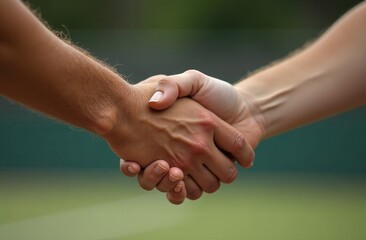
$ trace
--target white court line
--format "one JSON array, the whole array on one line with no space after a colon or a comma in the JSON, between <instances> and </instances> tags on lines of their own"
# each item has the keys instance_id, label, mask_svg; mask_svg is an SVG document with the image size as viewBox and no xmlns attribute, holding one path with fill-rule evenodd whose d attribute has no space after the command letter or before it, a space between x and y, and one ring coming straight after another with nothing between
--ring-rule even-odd
<instances>
[{"instance_id":1,"label":"white court line","mask_svg":"<svg viewBox=\"0 0 366 240\"><path fill-rule=\"evenodd\" d=\"M0 225L0 239L7 240L40 240L44 239L51 240L68 240L72 239L83 240L116 239L142 233L176 224L184 219L187 214L188 206L175 206L162 199L150 194L144 194L137 197L109 202L88 207L71 210L60 213L42 216L7 224Z\"/></svg>"}]
</instances>

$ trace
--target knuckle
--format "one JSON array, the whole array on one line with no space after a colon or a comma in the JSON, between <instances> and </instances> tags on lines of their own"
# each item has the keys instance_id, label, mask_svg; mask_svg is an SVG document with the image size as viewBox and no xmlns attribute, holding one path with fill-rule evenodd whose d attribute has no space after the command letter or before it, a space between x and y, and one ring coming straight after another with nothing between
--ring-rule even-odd
<instances>
[{"instance_id":1,"label":"knuckle","mask_svg":"<svg viewBox=\"0 0 366 240\"><path fill-rule=\"evenodd\" d=\"M158 180L162 177L160 176L156 173L154 172L152 172L148 174L145 174L144 179L146 182L150 182L150 183L154 182L158 182Z\"/></svg>"},{"instance_id":2,"label":"knuckle","mask_svg":"<svg viewBox=\"0 0 366 240\"><path fill-rule=\"evenodd\" d=\"M226 171L225 176L225 178L223 179L220 180L225 183L229 183L233 182L236 178L238 174L237 168L234 166L229 167Z\"/></svg>"},{"instance_id":3,"label":"knuckle","mask_svg":"<svg viewBox=\"0 0 366 240\"><path fill-rule=\"evenodd\" d=\"M196 200L200 198L202 194L202 191L199 189L195 189L193 190L192 190L188 192L187 193L187 198L191 200Z\"/></svg>"},{"instance_id":4,"label":"knuckle","mask_svg":"<svg viewBox=\"0 0 366 240\"><path fill-rule=\"evenodd\" d=\"M205 192L209 193L213 193L217 191L220 187L220 185L219 181L213 181L212 183L205 188Z\"/></svg>"},{"instance_id":5,"label":"knuckle","mask_svg":"<svg viewBox=\"0 0 366 240\"><path fill-rule=\"evenodd\" d=\"M179 205L183 203L184 199L182 200L169 200L170 202L171 203L175 205Z\"/></svg>"},{"instance_id":6,"label":"knuckle","mask_svg":"<svg viewBox=\"0 0 366 240\"><path fill-rule=\"evenodd\" d=\"M194 166L193 162L191 157L179 157L178 159L174 159L172 162L174 163L171 165L177 167L184 172L186 172L188 170L193 168Z\"/></svg>"},{"instance_id":7,"label":"knuckle","mask_svg":"<svg viewBox=\"0 0 366 240\"><path fill-rule=\"evenodd\" d=\"M207 129L214 129L215 125L215 121L212 115L207 111L205 111L200 113L200 125L206 128Z\"/></svg>"},{"instance_id":8,"label":"knuckle","mask_svg":"<svg viewBox=\"0 0 366 240\"><path fill-rule=\"evenodd\" d=\"M246 141L244 137L241 133L236 133L234 142L233 147L233 152L238 152L243 151L243 150L245 146Z\"/></svg>"},{"instance_id":9,"label":"knuckle","mask_svg":"<svg viewBox=\"0 0 366 240\"><path fill-rule=\"evenodd\" d=\"M152 76L148 78L144 81L142 82L155 82L161 79L162 78L168 77L166 75L162 74L158 74L153 76Z\"/></svg>"},{"instance_id":10,"label":"knuckle","mask_svg":"<svg viewBox=\"0 0 366 240\"><path fill-rule=\"evenodd\" d=\"M190 159L187 153L188 152L183 149L180 149L171 154L170 153L171 157L166 159L166 160L170 167L175 167L179 169L184 173L185 171L191 167L192 163L189 161L188 160Z\"/></svg>"},{"instance_id":11,"label":"knuckle","mask_svg":"<svg viewBox=\"0 0 366 240\"><path fill-rule=\"evenodd\" d=\"M175 167L171 167L173 168L170 168L168 178L170 183L176 183L182 180L184 176L184 174L181 169Z\"/></svg>"},{"instance_id":12,"label":"knuckle","mask_svg":"<svg viewBox=\"0 0 366 240\"><path fill-rule=\"evenodd\" d=\"M160 79L158 83L158 88L160 88L168 86L172 84L173 83L171 79L168 78L170 77L165 77L161 79Z\"/></svg>"},{"instance_id":13,"label":"knuckle","mask_svg":"<svg viewBox=\"0 0 366 240\"><path fill-rule=\"evenodd\" d=\"M156 188L157 190L161 192L166 192L170 190L168 189L167 189L163 186L159 186L159 184Z\"/></svg>"},{"instance_id":14,"label":"knuckle","mask_svg":"<svg viewBox=\"0 0 366 240\"><path fill-rule=\"evenodd\" d=\"M153 76L155 78L164 78L168 76L164 74L158 74Z\"/></svg>"},{"instance_id":15,"label":"knuckle","mask_svg":"<svg viewBox=\"0 0 366 240\"><path fill-rule=\"evenodd\" d=\"M193 69L190 69L186 71L183 73L191 75L194 79L196 79L204 77L204 74L201 72L197 70Z\"/></svg>"},{"instance_id":16,"label":"knuckle","mask_svg":"<svg viewBox=\"0 0 366 240\"><path fill-rule=\"evenodd\" d=\"M184 202L184 198L182 197L183 198L179 198L173 197L168 194L167 197L170 203L177 205L178 205Z\"/></svg>"},{"instance_id":17,"label":"knuckle","mask_svg":"<svg viewBox=\"0 0 366 240\"><path fill-rule=\"evenodd\" d=\"M152 186L150 186L144 183L140 182L139 184L142 189L149 191L153 190L155 188Z\"/></svg>"},{"instance_id":18,"label":"knuckle","mask_svg":"<svg viewBox=\"0 0 366 240\"><path fill-rule=\"evenodd\" d=\"M211 152L210 149L210 147L207 141L203 139L199 139L197 140L192 142L191 144L191 148L193 152L195 155L208 154Z\"/></svg>"}]
</instances>

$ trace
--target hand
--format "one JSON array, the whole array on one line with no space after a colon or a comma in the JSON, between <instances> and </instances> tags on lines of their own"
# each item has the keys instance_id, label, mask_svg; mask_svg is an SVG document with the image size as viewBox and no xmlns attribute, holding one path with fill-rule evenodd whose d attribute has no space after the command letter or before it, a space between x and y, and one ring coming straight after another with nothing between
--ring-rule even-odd
<instances>
[{"instance_id":1,"label":"hand","mask_svg":"<svg viewBox=\"0 0 366 240\"><path fill-rule=\"evenodd\" d=\"M141 187L146 190L150 191L156 187L159 191L163 192L167 192L167 198L171 203L176 204L182 204L187 194L184 183L182 180L184 176L183 172L178 168L174 167L170 168L167 162L162 160L158 160L154 162L149 165L142 171L140 165L134 162L127 162L122 159L120 161L120 171L127 176L132 177L138 175L138 181Z\"/></svg>"},{"instance_id":2,"label":"hand","mask_svg":"<svg viewBox=\"0 0 366 240\"><path fill-rule=\"evenodd\" d=\"M162 110L168 108L175 102L178 97L189 97L197 102L237 129L246 138L253 150L257 146L264 135L263 119L253 103L252 97L248 93L241 92L229 83L213 78L195 70L189 70L181 74L163 77L162 76L155 90L157 90L149 102L150 107L157 110ZM253 163L254 156L250 156L243 159L246 161L241 161L237 159L242 166L246 167L250 167ZM245 152L249 155L255 153L249 149Z\"/></svg>"},{"instance_id":3,"label":"hand","mask_svg":"<svg viewBox=\"0 0 366 240\"><path fill-rule=\"evenodd\" d=\"M219 187L219 180L226 183L232 182L238 174L233 162L217 148L229 153L244 162L248 154L246 147L239 143L243 143L243 137L238 131L198 104L188 99L182 99L176 102L175 107L162 112L150 111L146 103L153 92L156 84L152 83L154 79L149 80L134 86L130 96L135 106L126 122L120 123L117 110L113 131L104 137L114 151L122 158L126 160L135 161L144 167L156 160L163 159L167 161L170 166L182 169L185 175L185 184L188 190L187 197L193 199L200 197L202 190L206 192L215 192Z\"/></svg>"},{"instance_id":4,"label":"hand","mask_svg":"<svg viewBox=\"0 0 366 240\"><path fill-rule=\"evenodd\" d=\"M172 105L178 97L190 96L193 99L205 107L214 112L219 116L242 132L250 144L248 151L247 161L238 161L242 166L249 167L253 164L254 154L251 148L255 148L263 135L263 129L257 120L254 115L257 111L250 101L250 97L243 93L241 93L228 83L207 76L197 71L191 70L182 74L171 76L157 76L156 79L160 79L159 83L156 89L159 92L150 100L149 105L153 108L161 110ZM139 175L139 182L147 183L150 179L146 171ZM133 162L122 162L126 170ZM191 190L187 188L188 193Z\"/></svg>"},{"instance_id":5,"label":"hand","mask_svg":"<svg viewBox=\"0 0 366 240\"><path fill-rule=\"evenodd\" d=\"M240 164L245 167L251 167L253 164L254 154L253 150L258 144L264 134L263 128L258 117L257 111L251 100L250 96L240 92L228 83L208 76L200 72L194 70L190 70L181 74L161 77L157 87L156 92L149 102L149 106L155 109L160 110L168 108L175 102L178 97L184 97L188 96L216 114L216 115L229 123L242 133L251 146L247 146L246 156L243 161L238 160ZM139 181L145 184L149 181L149 177L146 172L139 176ZM131 162L126 162L122 163L127 168Z\"/></svg>"}]
</instances>

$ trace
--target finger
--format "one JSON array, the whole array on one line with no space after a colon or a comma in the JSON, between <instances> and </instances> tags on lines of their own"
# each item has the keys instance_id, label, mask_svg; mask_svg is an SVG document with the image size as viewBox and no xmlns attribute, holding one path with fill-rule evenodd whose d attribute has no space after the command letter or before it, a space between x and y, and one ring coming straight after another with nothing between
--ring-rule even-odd
<instances>
[{"instance_id":1,"label":"finger","mask_svg":"<svg viewBox=\"0 0 366 240\"><path fill-rule=\"evenodd\" d=\"M187 198L191 200L195 200L200 198L202 195L202 191L200 187L197 184L192 178L191 176L187 175L184 177L184 181L187 192Z\"/></svg>"},{"instance_id":2,"label":"finger","mask_svg":"<svg viewBox=\"0 0 366 240\"><path fill-rule=\"evenodd\" d=\"M177 205L183 203L187 195L187 193L184 182L183 181L179 181L175 188L168 192L167 193L167 199L172 203Z\"/></svg>"},{"instance_id":3,"label":"finger","mask_svg":"<svg viewBox=\"0 0 366 240\"><path fill-rule=\"evenodd\" d=\"M203 86L204 80L208 77L202 73L198 71L193 70L189 70L181 74L173 75L162 78L159 82L156 88L156 91L149 101L149 106L154 109L159 110L166 109L174 103L178 97L192 96Z\"/></svg>"},{"instance_id":4,"label":"finger","mask_svg":"<svg viewBox=\"0 0 366 240\"><path fill-rule=\"evenodd\" d=\"M148 105L152 108L156 110L162 110L167 108L171 106L176 100L178 96L179 92L177 85L172 81L165 79L159 81L158 86L153 95L150 99L148 103Z\"/></svg>"},{"instance_id":5,"label":"finger","mask_svg":"<svg viewBox=\"0 0 366 240\"><path fill-rule=\"evenodd\" d=\"M168 174L166 174L163 178L158 184L156 188L160 191L163 192L167 192L174 189L179 182L183 179L184 175L184 173L179 168L173 167L171 169L170 167Z\"/></svg>"},{"instance_id":6,"label":"finger","mask_svg":"<svg viewBox=\"0 0 366 240\"><path fill-rule=\"evenodd\" d=\"M217 177L209 170L204 165L200 165L190 171L190 175L203 191L208 193L212 193L218 190L220 186L220 183Z\"/></svg>"},{"instance_id":7,"label":"finger","mask_svg":"<svg viewBox=\"0 0 366 240\"><path fill-rule=\"evenodd\" d=\"M212 158L211 161L204 162L207 167L212 173L214 175L222 182L225 183L229 183L233 182L236 178L238 173L237 169L233 161L231 160L224 154L215 146L211 149L211 154Z\"/></svg>"},{"instance_id":8,"label":"finger","mask_svg":"<svg viewBox=\"0 0 366 240\"><path fill-rule=\"evenodd\" d=\"M146 190L150 190L154 189L163 178L169 170L169 164L166 162L162 160L157 160L146 167L145 170L138 175L138 181L141 187Z\"/></svg>"},{"instance_id":9,"label":"finger","mask_svg":"<svg viewBox=\"0 0 366 240\"><path fill-rule=\"evenodd\" d=\"M131 177L138 175L141 170L141 166L137 163L132 161L125 161L122 159L120 159L120 171L125 175Z\"/></svg>"},{"instance_id":10,"label":"finger","mask_svg":"<svg viewBox=\"0 0 366 240\"><path fill-rule=\"evenodd\" d=\"M238 131L234 128L225 122L220 120L221 121L217 121L218 124L214 131L214 141L217 147L224 151L229 153L238 161L240 165L246 168L251 167L254 159L254 150L243 135Z\"/></svg>"}]
</instances>

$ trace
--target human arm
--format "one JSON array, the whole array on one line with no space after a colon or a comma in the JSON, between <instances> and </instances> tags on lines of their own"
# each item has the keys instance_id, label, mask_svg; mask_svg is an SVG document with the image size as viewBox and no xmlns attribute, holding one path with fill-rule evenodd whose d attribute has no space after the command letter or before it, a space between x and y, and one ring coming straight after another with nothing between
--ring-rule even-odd
<instances>
[{"instance_id":1,"label":"human arm","mask_svg":"<svg viewBox=\"0 0 366 240\"><path fill-rule=\"evenodd\" d=\"M307 47L287 58L261 70L236 84L232 88L223 82L196 71L191 71L178 75L162 78L156 90L164 93L160 101L150 100L150 107L157 109L162 109L170 106L177 97L189 96L215 113L220 117L231 123L229 117L235 117L241 112L239 111L231 115L237 105L243 104L242 109L248 108L252 116L263 130L263 134L260 139L269 137L312 122L365 104L366 100L366 70L365 66L366 58L366 31L364 27L366 20L366 4L362 3L344 16L316 41ZM255 140L251 145L256 145Z\"/></svg>"},{"instance_id":2,"label":"human arm","mask_svg":"<svg viewBox=\"0 0 366 240\"><path fill-rule=\"evenodd\" d=\"M197 71L188 71L182 74L161 78L157 88L158 93L152 97L149 104L152 108L161 110L167 108L173 104L176 98L189 96L240 130L254 149L261 140L321 119L362 105L366 103L366 70L365 66L366 58L366 31L364 27L366 20L366 4L362 3L344 16L316 41L307 47L286 59L261 70L236 84L233 87L224 82L206 75Z\"/></svg>"},{"instance_id":3,"label":"human arm","mask_svg":"<svg viewBox=\"0 0 366 240\"><path fill-rule=\"evenodd\" d=\"M135 85L131 85L126 82L116 73L84 52L58 38L41 23L20 1L8 0L1 0L0 5L0 94L54 118L90 131L98 135L107 141L113 151L121 158L134 160L144 167L156 160L164 159L172 166L181 167L203 191L213 191L217 189L219 184L217 178L224 182L230 182L234 180L237 173L234 164L216 148L215 144L241 158L241 149L235 149L234 143L241 134L211 113L192 101L182 101L178 107L164 113L149 110L146 103L154 88L154 83L143 83ZM191 109L190 113L185 109L188 105Z\"/></svg>"},{"instance_id":4,"label":"human arm","mask_svg":"<svg viewBox=\"0 0 366 240\"><path fill-rule=\"evenodd\" d=\"M366 31L365 27L366 17L366 3L361 3L345 15L338 21L314 43L290 57L266 69L255 74L235 85L236 89L243 94L250 95L263 118L263 125L265 130L264 139L298 127L362 105L366 103L366 70L365 66L366 60Z\"/></svg>"}]
</instances>

